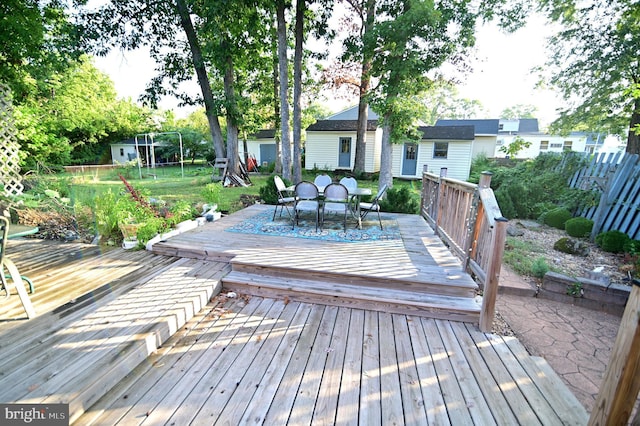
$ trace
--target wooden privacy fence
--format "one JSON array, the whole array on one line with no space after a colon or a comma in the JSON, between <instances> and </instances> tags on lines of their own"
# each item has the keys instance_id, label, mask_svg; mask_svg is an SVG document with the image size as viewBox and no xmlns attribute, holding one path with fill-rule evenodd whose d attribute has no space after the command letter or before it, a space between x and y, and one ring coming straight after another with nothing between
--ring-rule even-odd
<instances>
[{"instance_id":1,"label":"wooden privacy fence","mask_svg":"<svg viewBox=\"0 0 640 426\"><path fill-rule=\"evenodd\" d=\"M421 214L449 247L462 260L465 271L474 275L483 288L483 301L479 327L483 331L490 331L494 317L499 278L506 236L507 220L502 215L490 185L492 173L484 172L478 185L445 177L444 171L440 176L424 171L422 180Z\"/></svg>"},{"instance_id":2,"label":"wooden privacy fence","mask_svg":"<svg viewBox=\"0 0 640 426\"><path fill-rule=\"evenodd\" d=\"M579 216L593 220L594 224L591 236L593 240L598 233L611 230L617 230L625 233L634 239L640 239L640 157L636 154L603 154L595 156L587 166L577 171L571 179L569 183L572 188L595 191L600 194L598 205L586 207L576 213Z\"/></svg>"}]
</instances>

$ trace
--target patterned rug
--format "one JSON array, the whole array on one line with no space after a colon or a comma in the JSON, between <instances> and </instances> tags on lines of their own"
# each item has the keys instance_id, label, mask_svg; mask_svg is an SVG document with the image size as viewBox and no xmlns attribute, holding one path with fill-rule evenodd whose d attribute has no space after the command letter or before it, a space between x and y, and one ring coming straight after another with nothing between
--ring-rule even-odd
<instances>
[{"instance_id":1,"label":"patterned rug","mask_svg":"<svg viewBox=\"0 0 640 426\"><path fill-rule=\"evenodd\" d=\"M375 213L367 216L367 220L363 222L362 229L356 229L354 218L347 218L347 231L344 233L343 221L334 216L326 218L323 229L316 232L315 227L315 218L310 215L302 215L298 224L292 230L292 221L286 212L272 220L273 216L273 210L269 209L224 230L226 231L251 234L314 239L329 241L346 242L378 241L385 240L395 240L401 238L398 224L395 219L381 214L383 230L381 230Z\"/></svg>"}]
</instances>

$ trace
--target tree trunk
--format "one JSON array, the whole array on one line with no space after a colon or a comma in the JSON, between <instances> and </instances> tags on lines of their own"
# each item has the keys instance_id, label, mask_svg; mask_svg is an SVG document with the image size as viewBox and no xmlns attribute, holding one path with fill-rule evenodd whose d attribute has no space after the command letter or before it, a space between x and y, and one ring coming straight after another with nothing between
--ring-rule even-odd
<instances>
[{"instance_id":1,"label":"tree trunk","mask_svg":"<svg viewBox=\"0 0 640 426\"><path fill-rule=\"evenodd\" d=\"M177 10L191 50L194 67L203 97L205 107L205 111L213 141L216 157L221 158L227 157L224 145L224 140L219 122L212 92L200 46L191 20L190 15L184 0L176 0Z\"/></svg>"},{"instance_id":2,"label":"tree trunk","mask_svg":"<svg viewBox=\"0 0 640 426\"><path fill-rule=\"evenodd\" d=\"M282 174L285 179L291 180L291 151L289 119L288 84L287 36L286 35L285 4L284 0L277 0L276 6L277 10L278 53L279 72L280 82L280 89L279 93L281 109L281 134L282 148Z\"/></svg>"},{"instance_id":3,"label":"tree trunk","mask_svg":"<svg viewBox=\"0 0 640 426\"><path fill-rule=\"evenodd\" d=\"M304 17L306 5L304 0L297 0L296 5L295 38L294 65L294 80L293 103L293 180L295 184L302 180L301 161L302 132L301 123L302 114L301 107L302 77L302 62L304 34Z\"/></svg>"},{"instance_id":4,"label":"tree trunk","mask_svg":"<svg viewBox=\"0 0 640 426\"><path fill-rule=\"evenodd\" d=\"M231 56L227 56L225 66L225 72L223 80L226 101L227 143L228 173L235 174L240 174L238 147L238 139L237 110L234 87L235 81L233 67L233 60Z\"/></svg>"},{"instance_id":5,"label":"tree trunk","mask_svg":"<svg viewBox=\"0 0 640 426\"><path fill-rule=\"evenodd\" d=\"M392 159L393 146L391 138L392 130L389 118L387 114L383 128L382 138L379 183L378 189L381 189L385 184L389 188L393 187Z\"/></svg>"},{"instance_id":6,"label":"tree trunk","mask_svg":"<svg viewBox=\"0 0 640 426\"><path fill-rule=\"evenodd\" d=\"M357 128L355 153L354 168L355 173L365 172L366 150L366 135L368 119L368 104L366 101L366 95L368 94L370 86L371 54L373 50L369 46L365 46L366 40L365 35L372 29L375 19L375 0L368 0L365 2L366 12L366 17L362 27L361 36L363 40L363 48L362 57L363 59L359 91L358 119Z\"/></svg>"},{"instance_id":7,"label":"tree trunk","mask_svg":"<svg viewBox=\"0 0 640 426\"><path fill-rule=\"evenodd\" d=\"M275 155L275 174L282 174L281 146L280 131L281 120L279 96L279 85L280 87L278 69L279 63L278 59L277 42L276 43L277 34L273 34L272 50L273 54L273 97L274 119L274 126L275 130L274 137L275 146L276 150Z\"/></svg>"},{"instance_id":8,"label":"tree trunk","mask_svg":"<svg viewBox=\"0 0 640 426\"><path fill-rule=\"evenodd\" d=\"M631 117L628 138L627 143L626 152L630 154L640 154L640 135L638 134L640 131L640 98L636 98L634 101L634 108Z\"/></svg>"}]
</instances>

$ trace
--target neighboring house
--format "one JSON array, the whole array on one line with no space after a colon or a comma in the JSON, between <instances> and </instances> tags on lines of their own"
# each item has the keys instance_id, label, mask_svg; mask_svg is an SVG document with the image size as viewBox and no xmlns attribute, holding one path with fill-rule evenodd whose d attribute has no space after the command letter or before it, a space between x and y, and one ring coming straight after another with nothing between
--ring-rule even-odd
<instances>
[{"instance_id":1,"label":"neighboring house","mask_svg":"<svg viewBox=\"0 0 640 426\"><path fill-rule=\"evenodd\" d=\"M418 128L422 133L422 140L418 143L408 143L394 145L393 156L393 175L397 177L414 178L420 178L426 165L428 172L439 174L445 168L447 177L465 181L469 178L474 142L474 126L464 125L466 126L422 126Z\"/></svg>"},{"instance_id":2,"label":"neighboring house","mask_svg":"<svg viewBox=\"0 0 640 426\"><path fill-rule=\"evenodd\" d=\"M275 129L263 129L247 137L247 153L251 156L255 157L258 165L266 166L270 163L275 163L276 157ZM244 159L244 147L242 142L239 143L239 156Z\"/></svg>"},{"instance_id":3,"label":"neighboring house","mask_svg":"<svg viewBox=\"0 0 640 426\"><path fill-rule=\"evenodd\" d=\"M524 159L537 157L540 153L569 151L582 152L589 152L587 145L590 138L590 134L583 132L573 132L566 136L550 135L540 131L537 119L492 119L488 120L438 120L435 126L452 125L475 125L475 137L473 157L483 153L488 157L505 157L506 155L502 148L506 148L518 138L530 143L529 147L523 149L517 153L516 158ZM493 140L493 148L490 147Z\"/></svg>"},{"instance_id":4,"label":"neighboring house","mask_svg":"<svg viewBox=\"0 0 640 426\"><path fill-rule=\"evenodd\" d=\"M439 119L435 125L436 127L445 126L473 126L475 129L475 137L472 149L472 158L475 158L479 155L483 155L489 158L493 158L495 154L497 137L499 130L500 120L496 119L466 119L462 120L446 119Z\"/></svg>"},{"instance_id":5,"label":"neighboring house","mask_svg":"<svg viewBox=\"0 0 640 426\"><path fill-rule=\"evenodd\" d=\"M333 115L323 120L319 120L306 129L305 158L305 169L310 170L316 168L326 170L352 170L354 165L357 130L357 106ZM367 129L365 137L365 171L372 173L380 170L380 155L382 135L382 128L377 127L378 117L373 111L369 110Z\"/></svg>"},{"instance_id":6,"label":"neighboring house","mask_svg":"<svg viewBox=\"0 0 640 426\"><path fill-rule=\"evenodd\" d=\"M427 165L429 171L439 173L441 168L447 168L447 176L465 181L469 175L474 136L474 126L446 126L439 128L431 126L418 127L423 134L422 140L417 143L394 144L392 155L392 173L394 177L417 179L421 177L424 166ZM305 168L310 171L315 168L327 170L352 170L355 158L356 129L357 121L357 106L344 111L317 122L306 129ZM365 172L374 173L379 171L382 141L382 128L378 126L378 116L370 110L365 142ZM495 148L495 140L491 144Z\"/></svg>"},{"instance_id":7,"label":"neighboring house","mask_svg":"<svg viewBox=\"0 0 640 426\"><path fill-rule=\"evenodd\" d=\"M169 144L163 141L154 141L153 140L142 137L137 139L133 138L110 144L111 152L112 164L123 164L135 160L138 156L136 153L136 144L141 157L142 164L156 164L166 161L158 155L155 149Z\"/></svg>"}]
</instances>

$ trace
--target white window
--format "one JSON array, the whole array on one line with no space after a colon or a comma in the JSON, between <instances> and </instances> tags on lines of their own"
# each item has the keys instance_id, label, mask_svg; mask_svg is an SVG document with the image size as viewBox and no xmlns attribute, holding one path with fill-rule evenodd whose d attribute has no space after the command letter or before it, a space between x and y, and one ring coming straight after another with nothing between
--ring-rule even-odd
<instances>
[{"instance_id":1,"label":"white window","mask_svg":"<svg viewBox=\"0 0 640 426\"><path fill-rule=\"evenodd\" d=\"M550 148L562 148L563 146L563 144L561 143L551 143L550 146Z\"/></svg>"},{"instance_id":2,"label":"white window","mask_svg":"<svg viewBox=\"0 0 640 426\"><path fill-rule=\"evenodd\" d=\"M448 142L435 142L434 145L433 158L447 158L448 152Z\"/></svg>"}]
</instances>

